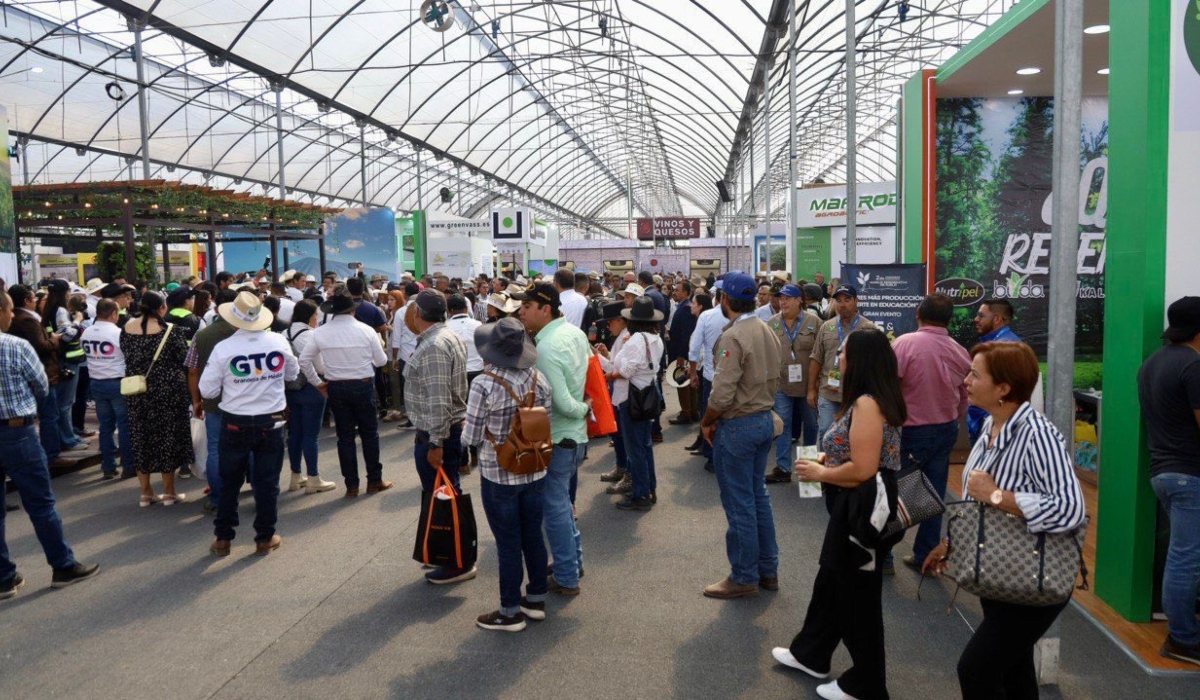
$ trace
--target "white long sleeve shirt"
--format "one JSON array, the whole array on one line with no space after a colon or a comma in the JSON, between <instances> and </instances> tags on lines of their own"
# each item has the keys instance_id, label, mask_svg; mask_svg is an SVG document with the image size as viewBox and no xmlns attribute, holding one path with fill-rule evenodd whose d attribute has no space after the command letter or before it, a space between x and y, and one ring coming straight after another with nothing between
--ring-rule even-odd
<instances>
[{"instance_id":1,"label":"white long sleeve shirt","mask_svg":"<svg viewBox=\"0 0 1200 700\"><path fill-rule=\"evenodd\" d=\"M703 377L711 381L714 374L713 351L714 346L728 320L724 315L722 308L718 306L704 311L698 317L696 327L690 339L688 359L697 363L697 367Z\"/></svg>"},{"instance_id":2,"label":"white long sleeve shirt","mask_svg":"<svg viewBox=\"0 0 1200 700\"><path fill-rule=\"evenodd\" d=\"M447 319L446 326L463 341L466 349L466 371L470 373L483 371L484 362L478 353L474 338L475 330L483 324L467 313L462 313Z\"/></svg>"},{"instance_id":3,"label":"white long sleeve shirt","mask_svg":"<svg viewBox=\"0 0 1200 700\"><path fill-rule=\"evenodd\" d=\"M573 289L569 289L560 293L560 310L567 323L578 327L582 326L583 318L588 305L588 301L586 297L580 294Z\"/></svg>"},{"instance_id":4,"label":"white long sleeve shirt","mask_svg":"<svg viewBox=\"0 0 1200 700\"><path fill-rule=\"evenodd\" d=\"M219 408L223 412L241 416L263 415L282 412L286 406L285 382L298 378L299 366L287 340L279 334L266 331L250 331L239 329L231 336L215 346L200 378L199 389L203 398L212 399L220 396Z\"/></svg>"},{"instance_id":5,"label":"white long sleeve shirt","mask_svg":"<svg viewBox=\"0 0 1200 700\"><path fill-rule=\"evenodd\" d=\"M629 337L612 359L613 367L620 376L613 383L613 402L617 407L628 400L630 384L638 388L645 388L655 380L659 361L663 353L663 342L657 334L637 333Z\"/></svg>"},{"instance_id":6,"label":"white long sleeve shirt","mask_svg":"<svg viewBox=\"0 0 1200 700\"><path fill-rule=\"evenodd\" d=\"M83 331L80 343L87 359L89 377L93 380L121 379L125 376L126 370L125 358L119 343L121 329L112 322L104 321L97 321Z\"/></svg>"},{"instance_id":7,"label":"white long sleeve shirt","mask_svg":"<svg viewBox=\"0 0 1200 700\"><path fill-rule=\"evenodd\" d=\"M319 357L324 366L325 381L363 380L374 377L374 368L387 364L387 359L376 331L355 319L351 313L332 316L328 322L304 336L313 338L303 350L299 359L301 368L311 384L318 385L323 382L313 362Z\"/></svg>"},{"instance_id":8,"label":"white long sleeve shirt","mask_svg":"<svg viewBox=\"0 0 1200 700\"><path fill-rule=\"evenodd\" d=\"M405 305L396 311L393 318L393 329L391 346L397 359L408 362L417 346L417 335L410 331L404 321L408 308L415 301L409 300Z\"/></svg>"}]
</instances>

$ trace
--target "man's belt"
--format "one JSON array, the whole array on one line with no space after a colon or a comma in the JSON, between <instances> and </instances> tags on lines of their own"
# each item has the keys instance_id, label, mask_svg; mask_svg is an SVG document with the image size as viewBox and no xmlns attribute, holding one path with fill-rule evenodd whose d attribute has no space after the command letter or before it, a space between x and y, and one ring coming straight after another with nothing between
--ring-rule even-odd
<instances>
[{"instance_id":1,"label":"man's belt","mask_svg":"<svg viewBox=\"0 0 1200 700\"><path fill-rule=\"evenodd\" d=\"M9 427L22 427L32 425L36 422L36 417L15 417L17 418L0 419L3 420L3 424Z\"/></svg>"}]
</instances>

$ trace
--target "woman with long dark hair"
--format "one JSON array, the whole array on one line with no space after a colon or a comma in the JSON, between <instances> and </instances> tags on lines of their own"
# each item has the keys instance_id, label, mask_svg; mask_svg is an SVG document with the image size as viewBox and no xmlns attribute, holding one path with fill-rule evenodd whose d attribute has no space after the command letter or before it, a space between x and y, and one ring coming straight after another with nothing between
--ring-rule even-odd
<instances>
[{"instance_id":1,"label":"woman with long dark hair","mask_svg":"<svg viewBox=\"0 0 1200 700\"><path fill-rule=\"evenodd\" d=\"M895 542L864 538L864 514L869 515L878 493L876 475L883 477L889 510L895 507L894 473L900 469L900 434L908 414L899 383L897 360L885 335L877 330L862 330L848 336L838 357L842 372L843 401L828 431L820 439L825 463L798 460L793 468L800 479L821 482L830 515L812 596L802 629L788 648L777 647L772 652L777 662L822 680L830 675L832 656L839 643L845 643L854 665L836 680L817 687L818 696L829 699L854 698L865 700L887 698L881 594L882 588L882 563Z\"/></svg>"},{"instance_id":2,"label":"woman with long dark hair","mask_svg":"<svg viewBox=\"0 0 1200 700\"><path fill-rule=\"evenodd\" d=\"M49 285L42 312L42 321L48 332L61 334L59 349L59 382L51 389L56 391L56 402L58 411L57 424L63 451L82 450L87 448L87 442L75 434L71 418L78 385L80 367L85 357L78 341L82 332L82 317L77 320L73 318L67 303L70 286L65 280L54 279Z\"/></svg>"},{"instance_id":3,"label":"woman with long dark hair","mask_svg":"<svg viewBox=\"0 0 1200 700\"><path fill-rule=\"evenodd\" d=\"M302 373L297 379L287 384L285 393L289 411L287 425L287 449L291 473L289 492L304 488L307 495L333 490L337 484L321 479L318 470L318 440L326 405L326 398L315 386L311 385ZM305 299L294 305L291 325L284 334L297 358L312 339L311 331L316 327L318 307L313 300ZM302 476L301 465L302 457L307 469L307 477Z\"/></svg>"},{"instance_id":4,"label":"woman with long dark hair","mask_svg":"<svg viewBox=\"0 0 1200 700\"><path fill-rule=\"evenodd\" d=\"M212 308L212 296L209 291L202 289L197 289L193 298L193 305L192 312L200 321L199 329L207 326L209 321L206 318L210 309Z\"/></svg>"},{"instance_id":5,"label":"woman with long dark hair","mask_svg":"<svg viewBox=\"0 0 1200 700\"><path fill-rule=\"evenodd\" d=\"M194 461L189 422L190 398L184 365L187 349L187 341L184 334L165 322L166 305L163 295L148 291L141 297L139 318L126 323L120 336L120 347L126 358L126 376L145 375L147 388L146 393L127 397L133 460L141 488L139 506L143 507L160 502L166 507L185 500L185 495L175 492L175 471ZM163 496L154 494L150 479L151 473L161 473L163 482Z\"/></svg>"}]
</instances>

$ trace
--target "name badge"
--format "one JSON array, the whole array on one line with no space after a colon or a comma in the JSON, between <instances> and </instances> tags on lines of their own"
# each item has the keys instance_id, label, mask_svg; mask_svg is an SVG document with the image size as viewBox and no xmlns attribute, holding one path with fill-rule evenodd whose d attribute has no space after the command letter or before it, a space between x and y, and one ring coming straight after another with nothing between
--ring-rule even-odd
<instances>
[{"instance_id":1,"label":"name badge","mask_svg":"<svg viewBox=\"0 0 1200 700\"><path fill-rule=\"evenodd\" d=\"M788 365L788 381L791 383L799 382L803 380L803 365L798 363Z\"/></svg>"}]
</instances>

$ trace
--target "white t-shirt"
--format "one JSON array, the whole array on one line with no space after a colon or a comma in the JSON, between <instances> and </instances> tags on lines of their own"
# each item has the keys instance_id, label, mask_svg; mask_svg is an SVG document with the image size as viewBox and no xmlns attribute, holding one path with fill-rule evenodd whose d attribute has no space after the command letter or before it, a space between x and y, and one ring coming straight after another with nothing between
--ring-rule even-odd
<instances>
[{"instance_id":1,"label":"white t-shirt","mask_svg":"<svg viewBox=\"0 0 1200 700\"><path fill-rule=\"evenodd\" d=\"M113 323L106 321L97 321L83 331L80 343L87 359L89 377L93 380L121 379L126 375L126 363L119 341L121 329Z\"/></svg>"},{"instance_id":2,"label":"white t-shirt","mask_svg":"<svg viewBox=\"0 0 1200 700\"><path fill-rule=\"evenodd\" d=\"M295 306L295 302L286 296L284 297L279 297L280 305L280 310L278 314L278 318L286 323L290 324L293 312Z\"/></svg>"},{"instance_id":3,"label":"white t-shirt","mask_svg":"<svg viewBox=\"0 0 1200 700\"><path fill-rule=\"evenodd\" d=\"M220 398L219 408L224 412L241 416L264 415L283 411L286 406L285 381L295 380L299 374L299 364L288 342L282 335L266 331L250 331L239 329L231 336L215 346L202 373L199 384L200 394L207 399Z\"/></svg>"},{"instance_id":4,"label":"white t-shirt","mask_svg":"<svg viewBox=\"0 0 1200 700\"><path fill-rule=\"evenodd\" d=\"M584 315L586 311L588 304L587 298L577 292L573 289L569 289L560 293L560 310L567 323L581 328Z\"/></svg>"},{"instance_id":5,"label":"white t-shirt","mask_svg":"<svg viewBox=\"0 0 1200 700\"><path fill-rule=\"evenodd\" d=\"M298 303L304 299L302 290L292 286L286 286L285 290L286 296L294 303Z\"/></svg>"},{"instance_id":6,"label":"white t-shirt","mask_svg":"<svg viewBox=\"0 0 1200 700\"><path fill-rule=\"evenodd\" d=\"M466 368L467 373L483 371L483 361L478 353L474 338L475 330L483 324L466 313L462 313L447 320L446 326L462 340L466 348L466 355L467 359Z\"/></svg>"}]
</instances>

